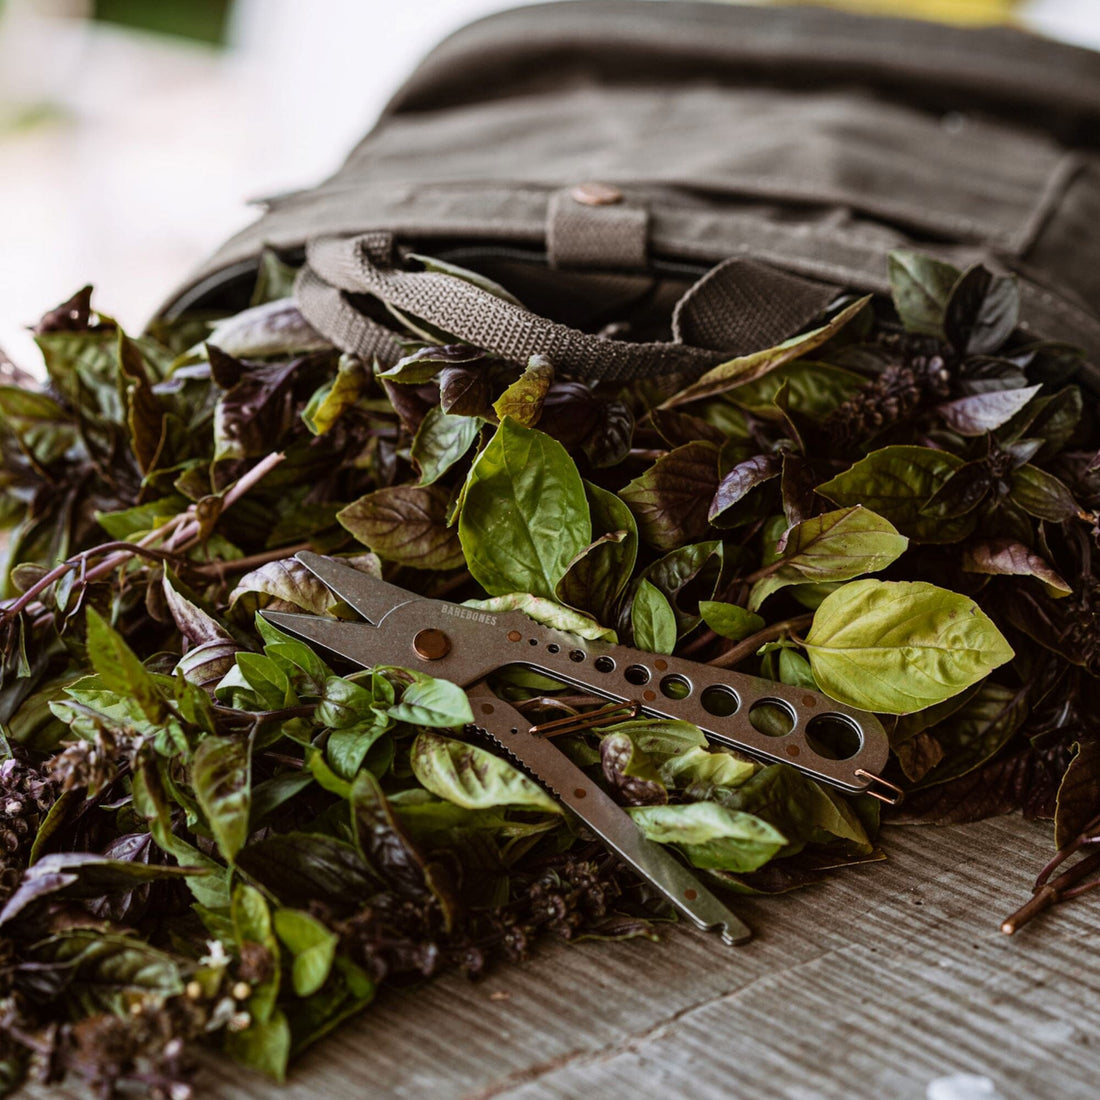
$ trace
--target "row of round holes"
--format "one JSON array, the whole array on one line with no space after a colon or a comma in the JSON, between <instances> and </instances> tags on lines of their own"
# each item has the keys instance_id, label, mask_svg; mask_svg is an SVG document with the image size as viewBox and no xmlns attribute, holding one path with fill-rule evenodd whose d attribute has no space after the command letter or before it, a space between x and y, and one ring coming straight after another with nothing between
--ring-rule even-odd
<instances>
[{"instance_id":1,"label":"row of round holes","mask_svg":"<svg viewBox=\"0 0 1100 1100\"><path fill-rule=\"evenodd\" d=\"M823 714L812 717L807 725L806 738L812 749L825 759L844 760L854 756L862 746L862 733L847 717L837 714ZM794 729L796 719L793 710L780 700L760 700L751 707L748 716L750 724L759 732L769 737L784 737ZM700 704L706 712L717 717L731 717L740 707L740 698L734 690L723 685L709 685L700 694ZM692 692L692 683L681 674L669 673L659 683L661 693L672 700L686 699ZM624 679L636 686L643 686L651 680L650 669L635 663L624 670ZM603 655L594 660L594 667L603 674L616 670L614 658ZM568 654L574 663L581 663L587 655L583 650L575 649ZM557 643L548 643L547 650L554 655L561 651ZM538 646L538 639L529 639L529 645Z\"/></svg>"}]
</instances>

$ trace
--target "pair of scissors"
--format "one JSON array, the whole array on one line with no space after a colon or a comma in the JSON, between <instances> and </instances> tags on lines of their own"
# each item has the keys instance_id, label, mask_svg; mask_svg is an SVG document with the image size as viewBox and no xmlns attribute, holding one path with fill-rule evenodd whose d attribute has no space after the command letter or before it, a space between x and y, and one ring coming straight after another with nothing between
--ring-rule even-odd
<instances>
[{"instance_id":1,"label":"pair of scissors","mask_svg":"<svg viewBox=\"0 0 1100 1100\"><path fill-rule=\"evenodd\" d=\"M874 715L839 704L820 693L669 656L663 656L604 641L590 641L536 623L519 611L495 613L418 595L360 571L337 559L300 551L295 558L364 620L327 619L309 614L263 611L262 617L280 629L364 667L385 664L415 668L457 684L467 692L475 719L473 731L492 739L701 930L718 930L726 944L744 943L752 933L670 850L645 838L629 815L553 743L553 734L601 725L633 715L685 720L698 726L710 741L740 750L762 761L788 763L809 776L851 794L865 793L894 804L902 792L879 776L889 752L885 730ZM612 702L598 711L536 725L490 689L485 679L497 671L517 664Z\"/></svg>"}]
</instances>

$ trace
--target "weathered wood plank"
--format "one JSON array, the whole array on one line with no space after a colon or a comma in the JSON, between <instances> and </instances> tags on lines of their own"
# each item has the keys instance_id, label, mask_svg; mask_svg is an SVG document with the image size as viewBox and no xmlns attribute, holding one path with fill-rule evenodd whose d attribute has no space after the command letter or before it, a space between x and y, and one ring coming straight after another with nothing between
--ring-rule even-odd
<instances>
[{"instance_id":1,"label":"weathered wood plank","mask_svg":"<svg viewBox=\"0 0 1100 1100\"><path fill-rule=\"evenodd\" d=\"M738 904L759 935L746 948L728 949L712 936L671 929L661 943L551 945L525 967L502 967L478 985L450 975L416 990L391 993L304 1058L283 1090L217 1062L207 1070L200 1094L219 1100L397 1098L536 1100L574 1096L650 1098L871 1097L922 1100L933 1077L963 1071L990 1076L1004 1100L1096 1097L1100 1038L1089 1027L1100 1015L1100 960L1083 945L1100 931L1100 906L1084 900L1010 939L998 931L999 921L1025 894L1036 869L1049 856L1049 828L1009 818L964 827L887 830L884 841L890 861L838 873L830 882L786 897Z\"/></svg>"}]
</instances>

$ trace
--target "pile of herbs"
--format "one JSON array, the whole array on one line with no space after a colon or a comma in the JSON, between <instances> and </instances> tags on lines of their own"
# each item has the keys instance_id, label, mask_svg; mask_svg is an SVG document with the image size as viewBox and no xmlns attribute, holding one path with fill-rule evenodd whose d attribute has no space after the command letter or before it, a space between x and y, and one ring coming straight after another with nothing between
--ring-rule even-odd
<instances>
[{"instance_id":1,"label":"pile of herbs","mask_svg":"<svg viewBox=\"0 0 1100 1100\"><path fill-rule=\"evenodd\" d=\"M1052 819L1062 856L1085 845L1100 804L1100 581L1093 562L1100 530L1100 429L1073 376L1080 356L1018 330L1016 283L978 267L963 273L917 254L893 256L893 300L841 300L814 330L691 379L593 385L560 376L546 359L508 363L405 318L408 354L389 369L339 353L306 326L287 294L292 271L266 256L250 310L209 324L187 321L132 338L92 306L87 288L43 319L36 332L49 380L41 388L9 362L0 369L0 521L9 529L0 606L0 1091L34 1071L48 1081L76 1074L105 1097L124 1085L184 1100L198 1043L281 1079L289 1059L372 999L377 986L459 968L476 977L497 958L520 959L544 932L568 938L646 936L668 913L537 785L465 730L471 709L458 687L397 668L342 668L262 621L259 608L351 616L291 555L309 547L422 594L525 612L540 623L811 687L884 717L894 751L889 776L910 791L897 821L962 822L1011 811ZM711 747L690 723L643 719L569 736L557 743L619 799L651 838L674 846L716 887L770 894L812 882L841 865L876 859L877 803L821 786L794 769ZM494 686L534 719L583 711L595 701L530 672L510 671ZM1089 857L1047 890L1048 901L1076 889Z\"/></svg>"}]
</instances>

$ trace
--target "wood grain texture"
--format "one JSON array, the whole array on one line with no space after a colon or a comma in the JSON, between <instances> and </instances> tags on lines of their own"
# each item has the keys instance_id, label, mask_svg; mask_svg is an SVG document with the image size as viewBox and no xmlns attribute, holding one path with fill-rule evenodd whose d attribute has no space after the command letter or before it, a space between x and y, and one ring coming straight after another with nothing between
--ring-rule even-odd
<instances>
[{"instance_id":1,"label":"wood grain texture","mask_svg":"<svg viewBox=\"0 0 1100 1100\"><path fill-rule=\"evenodd\" d=\"M304 1057L283 1089L212 1059L197 1094L217 1100L375 1100L555 1100L572 1097L717 1100L872 1098L923 1100L930 1080L954 1072L980 1073L993 1079L1002 1100L1093 1100L1100 1092L1100 962L1087 945L1100 931L1100 903L1087 899L1063 908L1011 938L999 933L1000 920L1025 897L1034 874L1050 853L1050 827L1007 818L957 828L887 828L882 841L890 860L838 873L827 883L782 898L741 902L735 907L757 931L756 940L742 948L725 948L717 938L675 927L658 943L550 945L525 967L501 967L478 984L450 975L412 991L385 994L372 1008ZM53 1089L50 1097L78 1097L80 1093ZM26 1096L45 1099L47 1090L27 1090Z\"/></svg>"}]
</instances>

